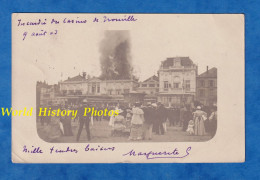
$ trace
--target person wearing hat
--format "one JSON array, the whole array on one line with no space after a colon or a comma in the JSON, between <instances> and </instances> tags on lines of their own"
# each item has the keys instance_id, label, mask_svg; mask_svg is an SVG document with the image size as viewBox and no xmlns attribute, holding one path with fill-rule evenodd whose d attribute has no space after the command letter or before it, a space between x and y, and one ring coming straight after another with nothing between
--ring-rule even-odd
<instances>
[{"instance_id":1,"label":"person wearing hat","mask_svg":"<svg viewBox=\"0 0 260 180\"><path fill-rule=\"evenodd\" d=\"M205 112L201 110L201 106L197 106L196 110L197 111L193 112L194 128L194 135L205 135L205 133L206 135L204 122L207 118L207 113L205 113Z\"/></svg>"},{"instance_id":2,"label":"person wearing hat","mask_svg":"<svg viewBox=\"0 0 260 180\"><path fill-rule=\"evenodd\" d=\"M90 123L90 115L84 116L84 113L85 109L81 103L78 110L79 123L79 127L77 135L77 137L76 141L78 142L80 138L81 133L84 125L85 125L86 133L87 133L87 137L89 141L91 140L90 131L89 125ZM84 103L86 103L85 101Z\"/></svg>"},{"instance_id":3,"label":"person wearing hat","mask_svg":"<svg viewBox=\"0 0 260 180\"><path fill-rule=\"evenodd\" d=\"M156 109L157 105L155 103L151 104L152 103L148 103L147 107L143 109L144 113L144 139L146 139L151 140L152 138L152 132L153 124L156 118Z\"/></svg>"},{"instance_id":4,"label":"person wearing hat","mask_svg":"<svg viewBox=\"0 0 260 180\"><path fill-rule=\"evenodd\" d=\"M156 112L157 116L156 114L156 120L155 118L154 125L155 133L158 135L164 135L165 131L163 125L163 124L166 120L167 116L167 111L163 104L159 102L158 101L158 106Z\"/></svg>"}]
</instances>

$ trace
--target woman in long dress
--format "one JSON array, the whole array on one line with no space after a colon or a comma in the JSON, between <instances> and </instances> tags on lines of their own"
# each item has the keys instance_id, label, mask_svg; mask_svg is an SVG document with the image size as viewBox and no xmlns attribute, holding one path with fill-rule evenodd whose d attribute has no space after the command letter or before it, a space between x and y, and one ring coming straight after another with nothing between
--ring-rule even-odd
<instances>
[{"instance_id":1,"label":"woman in long dress","mask_svg":"<svg viewBox=\"0 0 260 180\"><path fill-rule=\"evenodd\" d=\"M52 116L54 117L49 117L51 118L50 123L51 124L48 124L45 128L45 130L47 141L52 142L57 142L60 137L62 136L62 132L61 127L60 118L56 116Z\"/></svg>"},{"instance_id":2,"label":"woman in long dress","mask_svg":"<svg viewBox=\"0 0 260 180\"><path fill-rule=\"evenodd\" d=\"M209 122L210 126L209 131L212 137L214 137L216 133L217 127L217 106L214 106L213 108L213 112L211 114L209 118Z\"/></svg>"},{"instance_id":3,"label":"woman in long dress","mask_svg":"<svg viewBox=\"0 0 260 180\"><path fill-rule=\"evenodd\" d=\"M143 135L143 129L142 125L143 127L144 117L144 113L142 109L140 108L141 104L142 103L136 103L132 110L132 115L133 113L131 121L131 130L129 140L141 140Z\"/></svg>"},{"instance_id":4,"label":"woman in long dress","mask_svg":"<svg viewBox=\"0 0 260 180\"><path fill-rule=\"evenodd\" d=\"M114 122L114 127L111 134L113 136L122 136L125 129L126 128L125 123L125 119L123 115L122 115L124 111L120 109L118 111L119 114L116 117L115 115Z\"/></svg>"},{"instance_id":5,"label":"woman in long dress","mask_svg":"<svg viewBox=\"0 0 260 180\"><path fill-rule=\"evenodd\" d=\"M205 129L204 121L205 121L207 117L207 113L206 113L203 111L202 111L200 106L198 106L195 112L193 112L194 128L194 135L199 135L201 136L206 134Z\"/></svg>"}]
</instances>

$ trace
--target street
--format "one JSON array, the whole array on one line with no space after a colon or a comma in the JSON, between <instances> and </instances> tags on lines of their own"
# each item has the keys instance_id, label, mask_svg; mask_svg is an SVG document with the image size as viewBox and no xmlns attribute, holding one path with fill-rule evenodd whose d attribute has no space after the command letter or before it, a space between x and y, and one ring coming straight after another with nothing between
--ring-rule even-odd
<instances>
[{"instance_id":1,"label":"street","mask_svg":"<svg viewBox=\"0 0 260 180\"><path fill-rule=\"evenodd\" d=\"M188 135L188 133L183 131L181 127L175 126L169 127L169 125L167 122L167 132L163 135L157 135L153 132L152 140L128 141L128 136L121 137L117 137L111 136L111 134L112 128L108 125L109 121L105 120L101 120L103 121L94 121L93 125L90 123L91 138L92 137L91 141L89 141L87 139L85 127L83 129L81 134L79 143L91 142L92 143L103 143L108 142L106 143L114 142L112 143L119 142L201 142L210 140L212 138L209 135L201 136ZM53 142L75 143L77 143L76 141L76 137L78 129L77 123L72 125L73 136L62 136L52 141ZM47 138L47 134L44 131L44 126L43 126L39 123L37 123L37 127L39 136L44 140L48 139Z\"/></svg>"}]
</instances>

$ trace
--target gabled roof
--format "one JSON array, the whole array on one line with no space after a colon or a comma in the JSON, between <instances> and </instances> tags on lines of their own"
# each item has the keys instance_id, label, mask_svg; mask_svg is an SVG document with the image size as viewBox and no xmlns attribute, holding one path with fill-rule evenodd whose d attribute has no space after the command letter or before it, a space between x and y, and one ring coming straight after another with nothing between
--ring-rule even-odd
<instances>
[{"instance_id":1,"label":"gabled roof","mask_svg":"<svg viewBox=\"0 0 260 180\"><path fill-rule=\"evenodd\" d=\"M197 76L200 77L215 78L217 77L217 68L214 67L205 72Z\"/></svg>"},{"instance_id":2,"label":"gabled roof","mask_svg":"<svg viewBox=\"0 0 260 180\"><path fill-rule=\"evenodd\" d=\"M154 75L149 78L143 81L144 82L150 81L151 80L158 81L159 83L159 79L158 76Z\"/></svg>"},{"instance_id":3,"label":"gabled roof","mask_svg":"<svg viewBox=\"0 0 260 180\"><path fill-rule=\"evenodd\" d=\"M100 81L102 80L97 77L93 77L88 79L89 82L94 82L92 81L96 82L94 81Z\"/></svg>"},{"instance_id":4,"label":"gabled roof","mask_svg":"<svg viewBox=\"0 0 260 180\"><path fill-rule=\"evenodd\" d=\"M193 65L193 61L188 57L170 57L172 58L167 58L166 60L162 62L162 66L165 68L172 66L174 66L174 60L176 59L180 59L181 63L181 66L189 66Z\"/></svg>"},{"instance_id":5,"label":"gabled roof","mask_svg":"<svg viewBox=\"0 0 260 180\"><path fill-rule=\"evenodd\" d=\"M79 81L86 81L86 80L83 76L79 75L71 78L68 78L68 79L63 82L66 82Z\"/></svg>"}]
</instances>

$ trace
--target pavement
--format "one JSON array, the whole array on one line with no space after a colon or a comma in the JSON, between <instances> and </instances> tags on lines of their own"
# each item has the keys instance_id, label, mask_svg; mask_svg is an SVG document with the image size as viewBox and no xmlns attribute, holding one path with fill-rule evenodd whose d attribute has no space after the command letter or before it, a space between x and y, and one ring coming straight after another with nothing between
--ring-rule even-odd
<instances>
[{"instance_id":1,"label":"pavement","mask_svg":"<svg viewBox=\"0 0 260 180\"><path fill-rule=\"evenodd\" d=\"M87 139L85 127L83 129L81 134L79 143L84 143L88 142L95 143L126 142L133 142L133 141L129 141L127 135L122 137L111 136L111 132L112 130L108 123L110 122L106 120L101 120L103 121L94 121L93 125L90 124L91 137L91 141L88 141ZM167 126L167 132L163 135L157 135L153 133L152 138L152 140L144 140L134 141L135 142L203 142L207 141L211 139L211 135L200 136L188 135L188 133L184 131L182 131L182 128L177 126L172 126L170 127L168 123ZM72 126L73 136L62 136L51 141L51 142L70 143L77 143L76 138L77 133L78 129L78 125L74 123ZM46 126L47 125L42 126L39 122L37 125L38 134L43 140L48 141L47 135L44 131L44 126Z\"/></svg>"}]
</instances>

